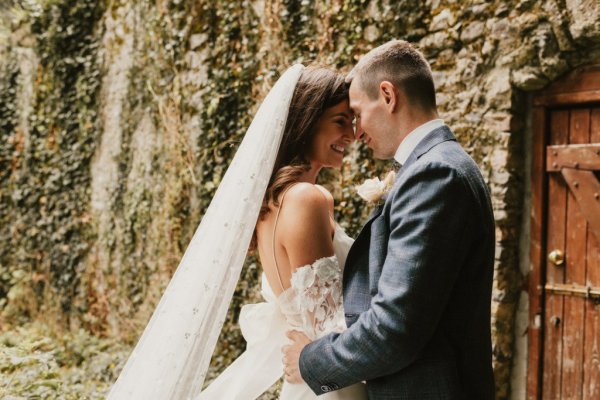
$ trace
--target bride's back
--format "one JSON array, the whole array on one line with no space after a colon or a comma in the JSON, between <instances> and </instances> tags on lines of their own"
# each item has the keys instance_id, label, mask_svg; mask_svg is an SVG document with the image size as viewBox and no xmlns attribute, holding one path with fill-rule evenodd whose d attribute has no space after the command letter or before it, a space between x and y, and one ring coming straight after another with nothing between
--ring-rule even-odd
<instances>
[{"instance_id":1,"label":"bride's back","mask_svg":"<svg viewBox=\"0 0 600 400\"><path fill-rule=\"evenodd\" d=\"M269 205L269 211L258 222L256 227L257 239L257 247L261 264L269 284L276 296L280 295L285 289L289 288L292 272L298 267L312 263L317 259L333 255L333 236L335 228L331 218L333 211L333 199L330 193L322 187L305 182L292 184L280 194L277 207L272 201Z\"/></svg>"}]
</instances>

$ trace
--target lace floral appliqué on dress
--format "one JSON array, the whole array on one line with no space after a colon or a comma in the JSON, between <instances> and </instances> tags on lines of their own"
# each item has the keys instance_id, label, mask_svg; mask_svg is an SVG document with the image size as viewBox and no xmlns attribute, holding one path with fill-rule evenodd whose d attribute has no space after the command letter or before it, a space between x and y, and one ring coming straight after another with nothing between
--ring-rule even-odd
<instances>
[{"instance_id":1,"label":"lace floral appliqu\u00e9 on dress","mask_svg":"<svg viewBox=\"0 0 600 400\"><path fill-rule=\"evenodd\" d=\"M342 297L342 270L336 257L334 256L319 259L312 264L299 267L292 273L291 282L291 287L286 290L279 296L278 300L281 310L290 326L295 329L303 332L312 340L319 338L330 332L341 332L346 328L344 320Z\"/></svg>"},{"instance_id":2,"label":"lace floral appliqu\u00e9 on dress","mask_svg":"<svg viewBox=\"0 0 600 400\"><path fill-rule=\"evenodd\" d=\"M283 376L283 365L281 359L281 348L290 342L285 333L290 330L298 330L304 332L312 341L332 332L341 332L346 328L343 309L342 294L342 271L352 240L337 223L333 243L335 256L320 259L311 264L297 268L292 274L290 287L276 297L263 273L262 278L262 294L266 302L246 305L241 310L239 321L242 333L247 342L246 351L238 358L194 400L248 400L255 399ZM367 400L366 387L360 383L332 392L317 397L306 384L290 384L284 381L279 400Z\"/></svg>"}]
</instances>

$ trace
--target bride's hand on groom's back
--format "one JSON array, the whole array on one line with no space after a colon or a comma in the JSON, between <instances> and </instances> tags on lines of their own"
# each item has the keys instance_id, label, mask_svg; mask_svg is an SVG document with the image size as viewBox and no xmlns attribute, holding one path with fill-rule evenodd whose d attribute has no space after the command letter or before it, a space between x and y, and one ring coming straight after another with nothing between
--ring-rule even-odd
<instances>
[{"instance_id":1,"label":"bride's hand on groom's back","mask_svg":"<svg viewBox=\"0 0 600 400\"><path fill-rule=\"evenodd\" d=\"M286 336L293 342L290 344L282 347L284 370L285 378L288 383L295 384L303 383L304 382L300 373L299 366L299 360L301 352L305 346L311 342L309 338L304 333L297 331L287 331Z\"/></svg>"}]
</instances>

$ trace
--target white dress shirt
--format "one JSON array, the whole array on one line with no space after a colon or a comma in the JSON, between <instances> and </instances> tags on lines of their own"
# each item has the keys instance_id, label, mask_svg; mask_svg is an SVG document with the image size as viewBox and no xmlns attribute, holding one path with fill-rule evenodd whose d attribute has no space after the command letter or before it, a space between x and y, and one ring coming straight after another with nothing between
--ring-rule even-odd
<instances>
[{"instance_id":1,"label":"white dress shirt","mask_svg":"<svg viewBox=\"0 0 600 400\"><path fill-rule=\"evenodd\" d=\"M405 137L400 144L400 145L395 154L394 158L399 164L404 164L412 152L427 134L436 129L444 125L444 121L441 119L434 119L423 124L416 128Z\"/></svg>"}]
</instances>

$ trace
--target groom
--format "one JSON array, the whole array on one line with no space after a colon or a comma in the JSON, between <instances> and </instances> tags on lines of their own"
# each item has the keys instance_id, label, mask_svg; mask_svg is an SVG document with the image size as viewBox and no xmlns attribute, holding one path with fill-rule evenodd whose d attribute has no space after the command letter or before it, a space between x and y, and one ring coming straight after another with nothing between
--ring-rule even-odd
<instances>
[{"instance_id":1,"label":"groom","mask_svg":"<svg viewBox=\"0 0 600 400\"><path fill-rule=\"evenodd\" d=\"M293 383L305 381L317 395L366 380L369 399L494 399L491 351L490 308L495 244L494 220L488 191L476 164L459 145L450 129L438 118L431 70L423 56L407 42L395 40L376 48L363 57L350 73L350 105L356 116L356 137L364 139L377 159L394 159L402 165L384 204L373 213L361 231L349 253L344 272L344 308L348 329L342 333L332 333L312 343L300 332L287 332L292 344L283 348L286 379Z\"/></svg>"}]
</instances>

